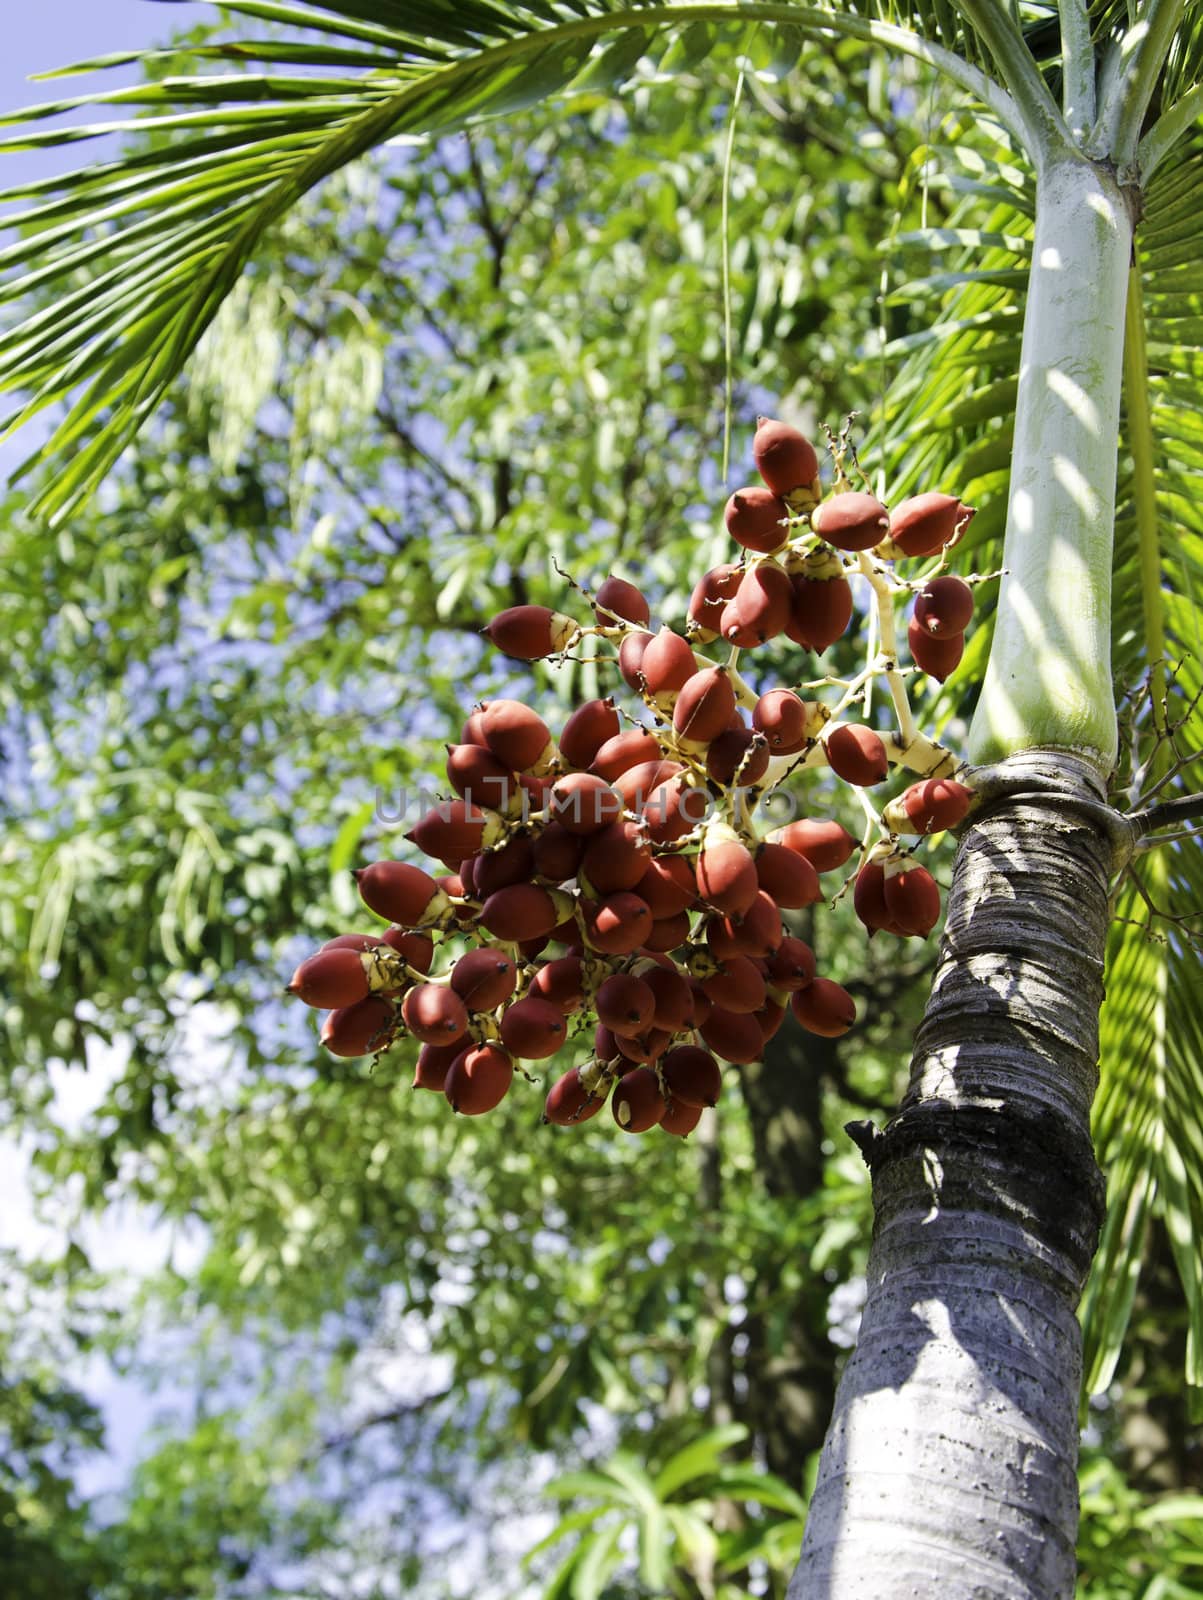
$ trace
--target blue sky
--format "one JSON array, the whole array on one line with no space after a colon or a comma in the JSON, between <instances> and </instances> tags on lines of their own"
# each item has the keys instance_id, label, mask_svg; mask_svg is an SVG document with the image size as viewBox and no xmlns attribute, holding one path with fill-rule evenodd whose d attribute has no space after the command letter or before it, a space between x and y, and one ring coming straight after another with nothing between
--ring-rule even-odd
<instances>
[{"instance_id":1,"label":"blue sky","mask_svg":"<svg viewBox=\"0 0 1203 1600\"><path fill-rule=\"evenodd\" d=\"M165 42L174 30L217 18L216 6L203 3L162 3L158 0L4 0L4 50L0 52L0 105L6 111L43 100L96 89L99 85L81 78L59 80L53 84L33 84L27 81L31 74L104 53ZM94 142L77 145L67 152L0 152L0 188L35 175L47 175L88 160L100 159L101 145ZM105 82L134 82L137 75L133 68L105 74Z\"/></svg>"}]
</instances>

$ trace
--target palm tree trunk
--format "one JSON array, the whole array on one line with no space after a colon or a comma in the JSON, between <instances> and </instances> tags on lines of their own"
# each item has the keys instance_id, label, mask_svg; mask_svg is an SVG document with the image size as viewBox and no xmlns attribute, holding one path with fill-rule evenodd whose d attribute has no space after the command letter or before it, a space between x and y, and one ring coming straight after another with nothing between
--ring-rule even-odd
<instances>
[{"instance_id":1,"label":"palm tree trunk","mask_svg":"<svg viewBox=\"0 0 1203 1600\"><path fill-rule=\"evenodd\" d=\"M1089 1114L1095 1083L1109 876L1121 838L1090 764L1034 751L981 775L987 799L962 840L931 1001L917 1036L908 1094L885 1132L856 1129L872 1172L876 1215L866 1306L857 1347L842 1375L792 1600L880 1600L937 1594L946 1600L1069 1600L1075 1580L1077 1413L1082 1359L1075 1308L1096 1246L1104 1189L1090 1140Z\"/></svg>"},{"instance_id":2,"label":"palm tree trunk","mask_svg":"<svg viewBox=\"0 0 1203 1600\"><path fill-rule=\"evenodd\" d=\"M1123 821L1105 805L1103 782L1117 746L1110 674L1110 578L1125 301L1134 211L1107 168L1061 150L1046 157L1038 179L1036 224L1021 355L1002 588L990 661L969 741L982 802L961 843L931 998L917 1035L907 1096L886 1130L856 1129L874 1178L875 1224L859 1343L841 1378L791 1600L1070 1600L1075 1586L1077 1419L1082 1360L1076 1307L1097 1243L1104 1193L1090 1138L1110 876L1125 845Z\"/></svg>"}]
</instances>

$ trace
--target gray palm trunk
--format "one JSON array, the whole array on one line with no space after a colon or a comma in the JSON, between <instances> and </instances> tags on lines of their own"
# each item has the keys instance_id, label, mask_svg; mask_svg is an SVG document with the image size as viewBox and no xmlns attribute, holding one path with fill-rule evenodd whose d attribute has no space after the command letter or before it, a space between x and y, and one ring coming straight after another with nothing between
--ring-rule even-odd
<instances>
[{"instance_id":1,"label":"gray palm trunk","mask_svg":"<svg viewBox=\"0 0 1203 1600\"><path fill-rule=\"evenodd\" d=\"M1109 676L1110 567L1126 277L1132 238L1127 204L1105 169L1077 160L1042 173L1019 385L1004 581L990 668L971 741L981 802L960 842L933 992L916 1038L907 1097L885 1129L853 1128L872 1171L875 1223L860 1336L840 1383L790 1600L1066 1600L1074 1593L1081 1340L1076 1310L1102 1224L1103 1186L1090 1139L1110 878L1127 845L1123 821L1104 802L1116 731Z\"/></svg>"}]
</instances>

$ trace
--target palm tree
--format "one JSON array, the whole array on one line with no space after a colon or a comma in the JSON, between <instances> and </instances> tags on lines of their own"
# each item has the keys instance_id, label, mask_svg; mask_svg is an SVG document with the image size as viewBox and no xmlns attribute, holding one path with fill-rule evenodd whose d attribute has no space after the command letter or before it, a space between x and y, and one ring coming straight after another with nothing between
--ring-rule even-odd
<instances>
[{"instance_id":1,"label":"palm tree","mask_svg":"<svg viewBox=\"0 0 1203 1600\"><path fill-rule=\"evenodd\" d=\"M797 1597L992 1596L1056 1600L1073 1592L1081 1341L1076 1311L1103 1230L1102 1264L1088 1289L1091 1384L1106 1384L1125 1325L1149 1216L1164 1216L1194 1321L1188 1380L1203 1383L1203 1273L1193 1239L1203 1232L1203 1155L1190 1119L1202 1082L1203 1011L1175 981L1191 964L1190 927L1140 928L1182 886L1197 896L1203 873L1187 854L1167 852L1149 868L1135 854L1152 830L1199 810L1190 799L1129 813L1175 774L1172 704L1198 687L1199 660L1166 667L1199 631L1190 582L1203 568L1203 527L1183 476L1200 459L1198 207L1203 188L1203 17L1187 0L1068 0L1023 6L991 0L907 0L805 6L785 0L312 0L234 0L224 11L283 30L191 51L198 65L229 60L237 70L168 78L18 113L18 125L96 100L145 112L135 120L16 133L8 145L59 145L114 127L150 135L132 155L5 193L26 203L20 236L0 253L6 302L51 285L61 298L0 335L0 382L25 396L9 426L72 396L66 416L32 460L55 465L36 507L55 525L68 518L155 409L272 224L321 179L383 142L439 134L552 95L609 91L650 59L663 73L704 59L724 27L798 57L812 43L850 36L927 65L962 92L995 142L965 204L978 224L938 241L969 254L928 282L943 298L942 318L903 369L894 488L977 445L1009 481L1002 585L989 660L968 743L982 804L961 843L932 996L916 1040L907 1097L885 1129L854 1129L873 1174L876 1226L860 1340L841 1381L794 1587ZM1091 1131L1113 882L1125 873L1111 944L1110 1061L1094 1129L1114 1190L1108 1210ZM1150 694L1132 710L1123 802L1107 796L1121 753L1112 667L1146 664Z\"/></svg>"}]
</instances>

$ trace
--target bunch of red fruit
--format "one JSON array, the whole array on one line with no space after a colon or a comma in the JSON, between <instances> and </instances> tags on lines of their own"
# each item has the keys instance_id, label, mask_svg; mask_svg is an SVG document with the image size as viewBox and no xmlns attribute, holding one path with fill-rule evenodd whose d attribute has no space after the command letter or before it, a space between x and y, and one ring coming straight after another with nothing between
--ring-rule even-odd
<instances>
[{"instance_id":1,"label":"bunch of red fruit","mask_svg":"<svg viewBox=\"0 0 1203 1600\"><path fill-rule=\"evenodd\" d=\"M781 633L819 652L843 633L853 615L848 569L878 578L897 557L933 555L957 537L972 512L951 495L919 495L889 512L872 496L844 488L821 503L817 454L797 429L762 418L753 451L764 485L739 490L727 504L726 521L744 556L703 576L690 601L688 635L650 628L650 608L637 587L611 576L593 598L595 620L586 627L546 607L522 606L500 613L485 631L505 653L528 661L565 653L586 634L617 645L616 669L643 704L644 717L624 720L610 697L581 704L555 738L533 710L506 698L478 706L447 755L447 776L456 796L427 811L407 838L449 870L437 877L408 862L379 861L356 874L363 902L392 927L333 939L297 969L288 989L308 1004L329 1009L321 1039L338 1056L375 1054L404 1034L421 1041L414 1086L443 1092L454 1110L473 1115L493 1109L508 1092L517 1062L549 1059L585 1021L594 1019L591 1057L556 1080L546 1098L544 1120L565 1125L591 1118L609 1097L615 1122L632 1134L658 1126L684 1136L720 1095L721 1061L754 1062L790 1011L806 1030L834 1038L854 1023L855 1002L839 984L818 975L811 947L787 931L781 914L826 898L819 876L843 868L860 849L853 904L869 930L926 938L940 915L939 889L896 836L938 833L964 820L971 792L952 778L953 760L927 739L901 744L782 687L757 695L738 677L736 655ZM893 759L924 776L884 809L872 844L827 818L800 819L761 835L756 814L763 794L795 767L823 765L861 789L883 781ZM964 609L950 602L947 576L917 588L914 653L947 644ZM733 647L726 663L699 656L693 646L721 639ZM436 949L452 957L436 974Z\"/></svg>"}]
</instances>

